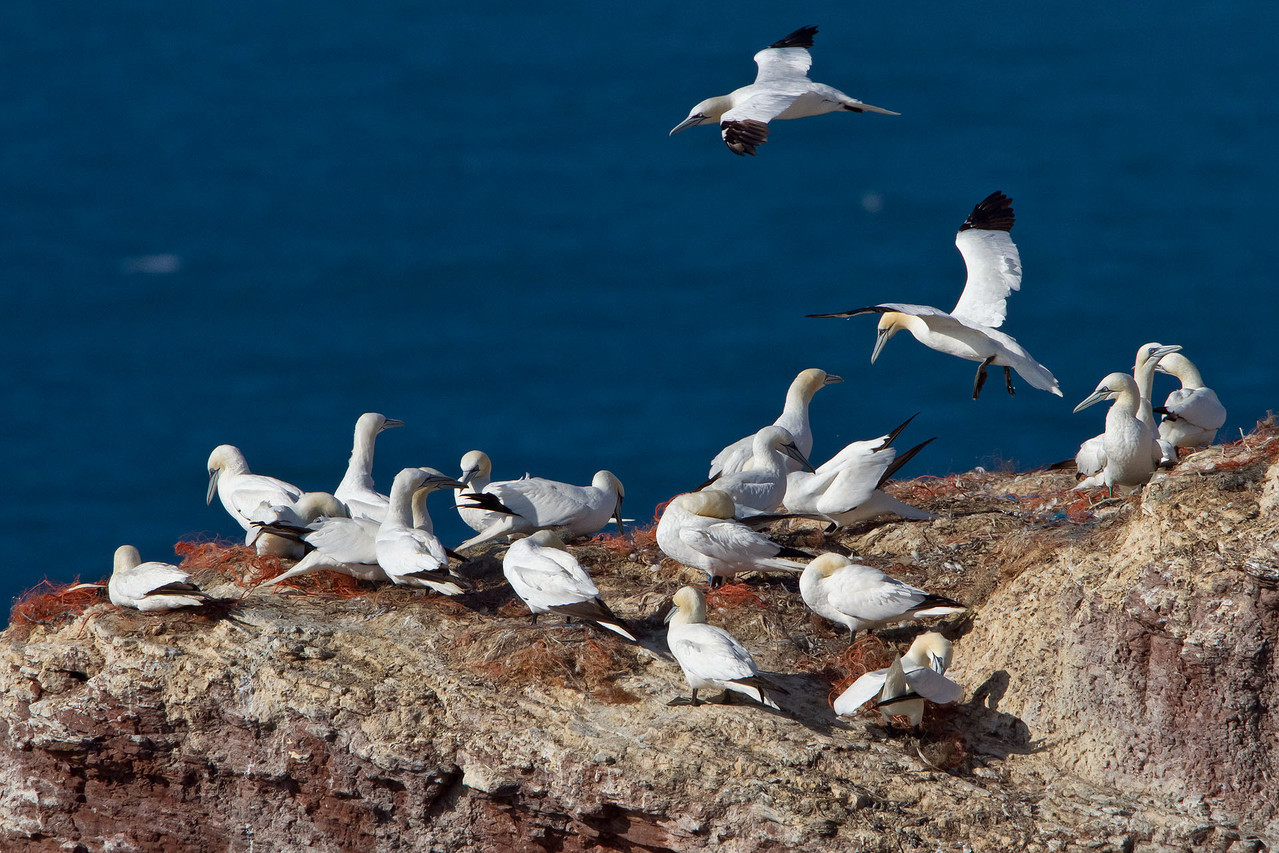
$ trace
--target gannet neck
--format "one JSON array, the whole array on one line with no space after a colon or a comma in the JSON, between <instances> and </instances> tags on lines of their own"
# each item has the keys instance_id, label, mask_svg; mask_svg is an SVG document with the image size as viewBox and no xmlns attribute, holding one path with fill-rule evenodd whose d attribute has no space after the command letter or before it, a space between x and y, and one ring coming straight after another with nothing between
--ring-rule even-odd
<instances>
[{"instance_id":1,"label":"gannet neck","mask_svg":"<svg viewBox=\"0 0 1279 853\"><path fill-rule=\"evenodd\" d=\"M426 505L426 500L432 490L423 488L419 488L411 494L411 518L413 527L433 533L433 523Z\"/></svg>"},{"instance_id":2,"label":"gannet neck","mask_svg":"<svg viewBox=\"0 0 1279 853\"><path fill-rule=\"evenodd\" d=\"M930 667L940 674L944 674L949 666L953 656L953 646L951 642L939 633L931 631L917 637L907 653L903 658L903 666Z\"/></svg>"},{"instance_id":3,"label":"gannet neck","mask_svg":"<svg viewBox=\"0 0 1279 853\"><path fill-rule=\"evenodd\" d=\"M343 495L354 489L373 489L372 468L376 437L382 430L387 420L383 415L376 413L365 413L358 419L354 430L353 445L347 469L341 482L335 491L336 495Z\"/></svg>"},{"instance_id":4,"label":"gannet neck","mask_svg":"<svg viewBox=\"0 0 1279 853\"><path fill-rule=\"evenodd\" d=\"M398 473L393 481L387 514L383 523L383 528L399 526L408 528L414 526L413 507L413 495L423 485L428 475L420 468L405 468Z\"/></svg>"},{"instance_id":5,"label":"gannet neck","mask_svg":"<svg viewBox=\"0 0 1279 853\"><path fill-rule=\"evenodd\" d=\"M705 599L702 593L695 588L686 586L680 589L673 597L673 602L676 608L668 620L672 628L707 622Z\"/></svg>"},{"instance_id":6,"label":"gannet neck","mask_svg":"<svg viewBox=\"0 0 1279 853\"><path fill-rule=\"evenodd\" d=\"M1179 380L1183 389L1190 390L1205 388L1200 372L1190 359L1179 353L1174 353L1166 356L1159 361L1156 366L1157 370L1174 376Z\"/></svg>"},{"instance_id":7,"label":"gannet neck","mask_svg":"<svg viewBox=\"0 0 1279 853\"><path fill-rule=\"evenodd\" d=\"M325 492L307 492L302 495L295 504L294 508L298 515L306 521L310 522L322 517L348 517L348 511L344 504L333 495Z\"/></svg>"},{"instance_id":8,"label":"gannet neck","mask_svg":"<svg viewBox=\"0 0 1279 853\"><path fill-rule=\"evenodd\" d=\"M141 558L139 550L135 546L129 545L121 545L116 550L114 554L113 567L114 572L121 572L138 567L141 563Z\"/></svg>"}]
</instances>

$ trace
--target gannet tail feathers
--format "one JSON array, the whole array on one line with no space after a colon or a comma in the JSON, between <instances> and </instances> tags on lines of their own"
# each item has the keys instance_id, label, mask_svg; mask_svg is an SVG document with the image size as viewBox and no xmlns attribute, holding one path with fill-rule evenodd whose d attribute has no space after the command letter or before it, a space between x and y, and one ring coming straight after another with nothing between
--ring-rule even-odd
<instances>
[{"instance_id":1,"label":"gannet tail feathers","mask_svg":"<svg viewBox=\"0 0 1279 853\"><path fill-rule=\"evenodd\" d=\"M885 437L885 441L880 445L881 449L890 446L893 442L908 425L918 416L919 412L911 416L894 429Z\"/></svg>"},{"instance_id":2,"label":"gannet tail feathers","mask_svg":"<svg viewBox=\"0 0 1279 853\"><path fill-rule=\"evenodd\" d=\"M929 593L910 613L913 617L934 616L942 616L967 611L966 607L958 602L943 596Z\"/></svg>"},{"instance_id":3,"label":"gannet tail feathers","mask_svg":"<svg viewBox=\"0 0 1279 853\"><path fill-rule=\"evenodd\" d=\"M612 631L629 640L638 643L637 639L624 621L615 615L607 605L600 599L595 599L562 605L552 605L547 609L565 616L579 619Z\"/></svg>"},{"instance_id":4,"label":"gannet tail feathers","mask_svg":"<svg viewBox=\"0 0 1279 853\"><path fill-rule=\"evenodd\" d=\"M460 505L464 509L480 509L508 515L518 515L515 511L506 506L495 494L483 493L465 493L461 496L472 503Z\"/></svg>"},{"instance_id":5,"label":"gannet tail feathers","mask_svg":"<svg viewBox=\"0 0 1279 853\"><path fill-rule=\"evenodd\" d=\"M760 675L755 675L749 677L722 682L730 689L748 696L760 703L776 710L780 710L779 706L765 691L788 695L790 693L779 685Z\"/></svg>"},{"instance_id":6,"label":"gannet tail feathers","mask_svg":"<svg viewBox=\"0 0 1279 853\"><path fill-rule=\"evenodd\" d=\"M411 578L419 581L442 594L450 596L461 595L475 586L465 579L446 571L440 570L422 570L401 575L400 578Z\"/></svg>"},{"instance_id":7,"label":"gannet tail feathers","mask_svg":"<svg viewBox=\"0 0 1279 853\"><path fill-rule=\"evenodd\" d=\"M885 483L889 479L927 445L937 438L933 437L911 448L893 460L885 470L878 483L876 488L882 488Z\"/></svg>"}]
</instances>

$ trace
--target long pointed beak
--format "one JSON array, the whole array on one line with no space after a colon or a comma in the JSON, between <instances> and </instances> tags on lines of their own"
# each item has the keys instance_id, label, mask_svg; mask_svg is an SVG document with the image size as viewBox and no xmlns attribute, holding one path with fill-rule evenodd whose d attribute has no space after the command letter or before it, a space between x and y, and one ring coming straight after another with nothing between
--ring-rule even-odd
<instances>
[{"instance_id":1,"label":"long pointed beak","mask_svg":"<svg viewBox=\"0 0 1279 853\"><path fill-rule=\"evenodd\" d=\"M386 419L379 432L392 428L404 426L404 422L397 419Z\"/></svg>"},{"instance_id":2,"label":"long pointed beak","mask_svg":"<svg viewBox=\"0 0 1279 853\"><path fill-rule=\"evenodd\" d=\"M620 533L625 534L622 516L622 506L623 500L619 496L612 518L616 523Z\"/></svg>"},{"instance_id":3,"label":"long pointed beak","mask_svg":"<svg viewBox=\"0 0 1279 853\"><path fill-rule=\"evenodd\" d=\"M1099 402L1109 399L1111 393L1109 389L1098 389L1076 406L1072 413L1077 413L1082 410Z\"/></svg>"},{"instance_id":4,"label":"long pointed beak","mask_svg":"<svg viewBox=\"0 0 1279 853\"><path fill-rule=\"evenodd\" d=\"M463 489L469 486L470 482L478 475L478 469L472 468L463 472L463 475L460 481Z\"/></svg>"},{"instance_id":5,"label":"long pointed beak","mask_svg":"<svg viewBox=\"0 0 1279 853\"><path fill-rule=\"evenodd\" d=\"M663 623L669 624L675 614L680 608L672 602L670 607L663 618Z\"/></svg>"},{"instance_id":6,"label":"long pointed beak","mask_svg":"<svg viewBox=\"0 0 1279 853\"><path fill-rule=\"evenodd\" d=\"M842 383L844 380L839 376L827 374L824 381L824 385L834 384L838 383Z\"/></svg>"},{"instance_id":7,"label":"long pointed beak","mask_svg":"<svg viewBox=\"0 0 1279 853\"><path fill-rule=\"evenodd\" d=\"M705 116L698 114L694 114L689 116L670 131L668 136L672 136L688 128L702 124L705 120Z\"/></svg>"},{"instance_id":8,"label":"long pointed beak","mask_svg":"<svg viewBox=\"0 0 1279 853\"><path fill-rule=\"evenodd\" d=\"M1153 350L1152 357L1156 361L1171 353L1182 351L1181 345L1164 345Z\"/></svg>"},{"instance_id":9,"label":"long pointed beak","mask_svg":"<svg viewBox=\"0 0 1279 853\"><path fill-rule=\"evenodd\" d=\"M441 477L429 476L423 483L423 487L434 489L460 489L465 488L465 483L446 476Z\"/></svg>"},{"instance_id":10,"label":"long pointed beak","mask_svg":"<svg viewBox=\"0 0 1279 853\"><path fill-rule=\"evenodd\" d=\"M217 492L218 482L221 470L222 469L216 468L210 472L210 477L206 497L206 505L210 505Z\"/></svg>"},{"instance_id":11,"label":"long pointed beak","mask_svg":"<svg viewBox=\"0 0 1279 853\"><path fill-rule=\"evenodd\" d=\"M870 361L872 364L876 361L882 349L890 336L888 330L878 330Z\"/></svg>"},{"instance_id":12,"label":"long pointed beak","mask_svg":"<svg viewBox=\"0 0 1279 853\"><path fill-rule=\"evenodd\" d=\"M780 447L783 453L800 464L805 470L811 473L815 473L815 469L804 454L798 448L793 442Z\"/></svg>"}]
</instances>

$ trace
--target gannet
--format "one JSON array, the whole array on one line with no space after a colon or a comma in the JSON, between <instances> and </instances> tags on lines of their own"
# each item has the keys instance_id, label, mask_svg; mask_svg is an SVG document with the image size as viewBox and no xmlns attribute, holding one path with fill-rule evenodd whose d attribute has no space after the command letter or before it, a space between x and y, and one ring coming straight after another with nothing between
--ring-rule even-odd
<instances>
[{"instance_id":1,"label":"gannet","mask_svg":"<svg viewBox=\"0 0 1279 853\"><path fill-rule=\"evenodd\" d=\"M347 516L349 511L346 505L327 492L304 492L294 504L273 505L263 501L250 515L250 528L246 533L246 545L255 548L257 553L294 559L301 559L308 550L302 537L309 525L319 518Z\"/></svg>"},{"instance_id":2,"label":"gannet","mask_svg":"<svg viewBox=\"0 0 1279 853\"><path fill-rule=\"evenodd\" d=\"M442 542L430 531L414 526L412 500L414 493L421 489L432 491L444 488L460 488L459 482L432 468L405 468L395 476L392 486L389 508L376 536L376 556L378 565L395 584L428 587L446 595L461 595L464 591L461 579L448 571L448 556Z\"/></svg>"},{"instance_id":3,"label":"gannet","mask_svg":"<svg viewBox=\"0 0 1279 853\"><path fill-rule=\"evenodd\" d=\"M345 475L332 494L348 506L350 518L368 517L380 522L384 517L390 498L376 491L372 476L372 467L376 437L384 430L403 426L403 421L387 418L379 413L364 413L357 421L354 431L353 447Z\"/></svg>"},{"instance_id":4,"label":"gannet","mask_svg":"<svg viewBox=\"0 0 1279 853\"><path fill-rule=\"evenodd\" d=\"M252 474L241 451L233 445L219 445L212 452L208 460L209 483L205 503L210 504L215 494L219 497L226 511L252 536L246 537L246 543L259 532L252 526L252 515L264 502L270 506L282 506L294 504L302 496L302 489L273 477Z\"/></svg>"},{"instance_id":5,"label":"gannet","mask_svg":"<svg viewBox=\"0 0 1279 853\"><path fill-rule=\"evenodd\" d=\"M850 645L858 630L876 628L896 621L964 612L967 608L961 604L943 596L928 593L889 576L875 568L854 562L839 554L827 553L819 556L809 563L800 577L800 593L805 603L818 615L847 627L850 632Z\"/></svg>"},{"instance_id":6,"label":"gannet","mask_svg":"<svg viewBox=\"0 0 1279 853\"><path fill-rule=\"evenodd\" d=\"M1150 342L1139 347L1134 360L1133 378L1142 397L1136 417L1153 430L1157 429L1150 399L1153 389L1154 374L1161 360L1171 354L1179 351L1181 347L1177 345L1162 345L1156 342ZM1103 441L1103 435L1099 434L1082 443L1075 459L1077 472L1085 477L1094 477L1105 467L1106 457ZM1171 456L1170 462L1176 460L1175 448L1169 443L1167 447L1160 446L1161 458L1156 464ZM1100 481L1090 484L1099 485Z\"/></svg>"},{"instance_id":7,"label":"gannet","mask_svg":"<svg viewBox=\"0 0 1279 853\"><path fill-rule=\"evenodd\" d=\"M907 420L887 435L871 440L852 442L813 472L794 471L788 474L784 504L788 512L828 520L832 529L872 518L882 514L893 513L906 518L922 520L935 518L932 514L904 503L881 491L882 484L934 438L911 448L899 458L891 443L911 421Z\"/></svg>"},{"instance_id":8,"label":"gannet","mask_svg":"<svg viewBox=\"0 0 1279 853\"><path fill-rule=\"evenodd\" d=\"M1164 404L1156 410L1164 416L1158 427L1160 437L1175 447L1195 447L1212 444L1218 429L1225 423L1226 411L1213 390L1205 386L1197 367L1184 355L1178 354L1166 357L1157 364L1156 369L1160 372L1175 376L1181 383L1181 389L1169 393Z\"/></svg>"},{"instance_id":9,"label":"gannet","mask_svg":"<svg viewBox=\"0 0 1279 853\"><path fill-rule=\"evenodd\" d=\"M190 575L176 566L160 562L142 562L138 549L131 545L122 545L115 550L113 571L107 586L110 601L118 607L130 607L143 611L154 611L201 606L212 599L190 581Z\"/></svg>"},{"instance_id":10,"label":"gannet","mask_svg":"<svg viewBox=\"0 0 1279 853\"><path fill-rule=\"evenodd\" d=\"M701 704L697 698L698 689L716 687L725 690L724 701L729 701L727 690L738 692L774 709L779 707L764 691L788 692L759 675L755 661L737 639L723 629L706 623L706 603L701 592L691 587L683 587L673 597L673 607L666 617L668 624L667 642L670 650L680 665L692 691L690 699L681 697L671 701L669 705Z\"/></svg>"},{"instance_id":11,"label":"gannet","mask_svg":"<svg viewBox=\"0 0 1279 853\"><path fill-rule=\"evenodd\" d=\"M274 585L284 580L324 569L334 570L367 581L387 580L387 576L377 564L376 537L381 523L366 516L349 519L346 505L323 493L306 493L299 500L293 514L302 516L298 520L282 519L263 527L282 536L292 536L305 545L306 552L297 563L284 573L259 585L264 587Z\"/></svg>"},{"instance_id":12,"label":"gannet","mask_svg":"<svg viewBox=\"0 0 1279 853\"><path fill-rule=\"evenodd\" d=\"M804 470L813 470L805 455L797 447L790 433L782 427L768 426L757 432L752 440L752 457L743 470L718 477L713 482L714 489L730 494L737 506L737 516L775 512L782 504L787 489L788 459L799 463Z\"/></svg>"},{"instance_id":13,"label":"gannet","mask_svg":"<svg viewBox=\"0 0 1279 853\"><path fill-rule=\"evenodd\" d=\"M464 523L477 532L481 533L502 521L502 516L512 514L503 507L500 511L483 507L498 503L494 496L485 494L484 489L490 484L492 467L490 459L483 451L472 450L463 455L460 461L461 473L460 481L464 484L464 488L454 491L454 498L458 513Z\"/></svg>"},{"instance_id":14,"label":"gannet","mask_svg":"<svg viewBox=\"0 0 1279 853\"><path fill-rule=\"evenodd\" d=\"M1010 198L997 191L978 203L960 228L955 241L969 273L962 295L950 313L925 305L887 303L836 313L807 315L811 317L850 317L867 313L881 313L871 363L876 360L885 343L900 330L907 330L921 343L937 351L980 363L973 386L973 399L977 399L986 378L987 366L1003 366L1008 394L1015 394L1010 373L1014 370L1034 387L1062 396L1056 379L1009 335L997 329L1005 321L1007 296L1021 287L1022 269L1018 251L1009 234L1015 220Z\"/></svg>"},{"instance_id":15,"label":"gannet","mask_svg":"<svg viewBox=\"0 0 1279 853\"><path fill-rule=\"evenodd\" d=\"M1121 373L1111 373L1103 379L1092 394L1075 407L1074 412L1078 412L1098 402L1114 400L1106 416L1103 443L1105 462L1103 469L1095 475L1079 483L1075 488L1080 489L1104 485L1113 498L1113 485L1141 486L1150 480L1162 456L1158 443L1156 431L1139 419L1140 393L1136 382L1131 376Z\"/></svg>"},{"instance_id":16,"label":"gannet","mask_svg":"<svg viewBox=\"0 0 1279 853\"><path fill-rule=\"evenodd\" d=\"M878 694L880 701L877 705L885 722L895 715L907 715L913 727L918 727L922 719L925 699L938 704L949 704L960 700L963 695L963 687L944 676L954 652L952 644L939 633L929 632L917 637L906 655L897 657L890 667L867 673L859 678L834 701L833 708L837 715L850 716Z\"/></svg>"},{"instance_id":17,"label":"gannet","mask_svg":"<svg viewBox=\"0 0 1279 853\"><path fill-rule=\"evenodd\" d=\"M782 545L734 519L735 504L728 494L713 488L677 496L667 506L657 526L656 539L663 553L680 563L706 572L713 589L739 573L755 571L803 572L804 564L789 558L809 559L812 555Z\"/></svg>"},{"instance_id":18,"label":"gannet","mask_svg":"<svg viewBox=\"0 0 1279 853\"><path fill-rule=\"evenodd\" d=\"M719 123L723 139L730 150L739 155L755 155L757 146L764 143L769 135L768 122L774 119L794 119L836 111L871 112L890 115L900 114L855 99L827 85L812 82L807 75L813 61L809 51L818 27L807 25L755 54L754 60L758 67L756 82L725 95L707 99L696 105L685 119L669 132L673 135L687 128L704 124Z\"/></svg>"},{"instance_id":19,"label":"gannet","mask_svg":"<svg viewBox=\"0 0 1279 853\"><path fill-rule=\"evenodd\" d=\"M621 507L624 497L624 489L619 479L609 471L600 470L594 476L590 486L580 486L535 477L518 480L491 482L481 490L481 494L493 496L510 510L510 514L500 514L492 524L458 546L460 551L514 533L531 533L541 529L561 529L565 538L595 534L612 519L622 531Z\"/></svg>"},{"instance_id":20,"label":"gannet","mask_svg":"<svg viewBox=\"0 0 1279 853\"><path fill-rule=\"evenodd\" d=\"M580 619L610 630L634 642L638 641L626 624L614 614L601 598L597 587L575 557L568 552L562 540L552 530L542 530L513 543L503 557L503 573L513 589L529 608L535 621L539 613L558 613L567 617Z\"/></svg>"},{"instance_id":21,"label":"gannet","mask_svg":"<svg viewBox=\"0 0 1279 853\"><path fill-rule=\"evenodd\" d=\"M842 378L818 369L806 369L798 374L789 386L785 399L783 410L773 425L786 429L791 435L796 446L806 458L812 452L813 439L809 419L808 407L815 393L830 384L842 382ZM712 478L741 471L751 459L755 434L744 437L722 449L712 460L708 476ZM799 462L789 458L786 462L789 471L800 471Z\"/></svg>"}]
</instances>

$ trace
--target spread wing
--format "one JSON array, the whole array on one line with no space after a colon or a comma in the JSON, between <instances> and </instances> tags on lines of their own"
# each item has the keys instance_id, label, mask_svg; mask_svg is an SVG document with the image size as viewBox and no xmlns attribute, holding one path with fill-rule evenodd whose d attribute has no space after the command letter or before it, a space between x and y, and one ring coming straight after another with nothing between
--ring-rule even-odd
<instances>
[{"instance_id":1,"label":"spread wing","mask_svg":"<svg viewBox=\"0 0 1279 853\"><path fill-rule=\"evenodd\" d=\"M940 704L946 704L958 701L963 697L964 690L960 685L941 674L928 667L921 667L916 669L905 671L906 682L913 692L930 701Z\"/></svg>"},{"instance_id":2,"label":"spread wing","mask_svg":"<svg viewBox=\"0 0 1279 853\"><path fill-rule=\"evenodd\" d=\"M837 715L846 716L854 714L861 707L879 694L882 689L887 669L880 669L865 674L860 677L837 698L833 704L833 709Z\"/></svg>"},{"instance_id":3,"label":"spread wing","mask_svg":"<svg viewBox=\"0 0 1279 853\"><path fill-rule=\"evenodd\" d=\"M1019 253L1009 233L1014 221L1011 199L996 191L978 204L957 233L956 245L964 259L968 275L964 290L951 314L967 323L992 328L1001 326L1006 316L1006 300L1010 293L1020 289L1022 270Z\"/></svg>"},{"instance_id":4,"label":"spread wing","mask_svg":"<svg viewBox=\"0 0 1279 853\"><path fill-rule=\"evenodd\" d=\"M311 525L312 530L303 537L307 543L327 556L341 563L364 564L374 564L378 563L376 537L380 525L370 520L335 517L318 520Z\"/></svg>"},{"instance_id":5,"label":"spread wing","mask_svg":"<svg viewBox=\"0 0 1279 853\"><path fill-rule=\"evenodd\" d=\"M771 82L806 78L813 61L808 49L813 45L813 37L817 32L817 26L808 26L799 29L755 54L754 60L758 68L756 83Z\"/></svg>"}]
</instances>

